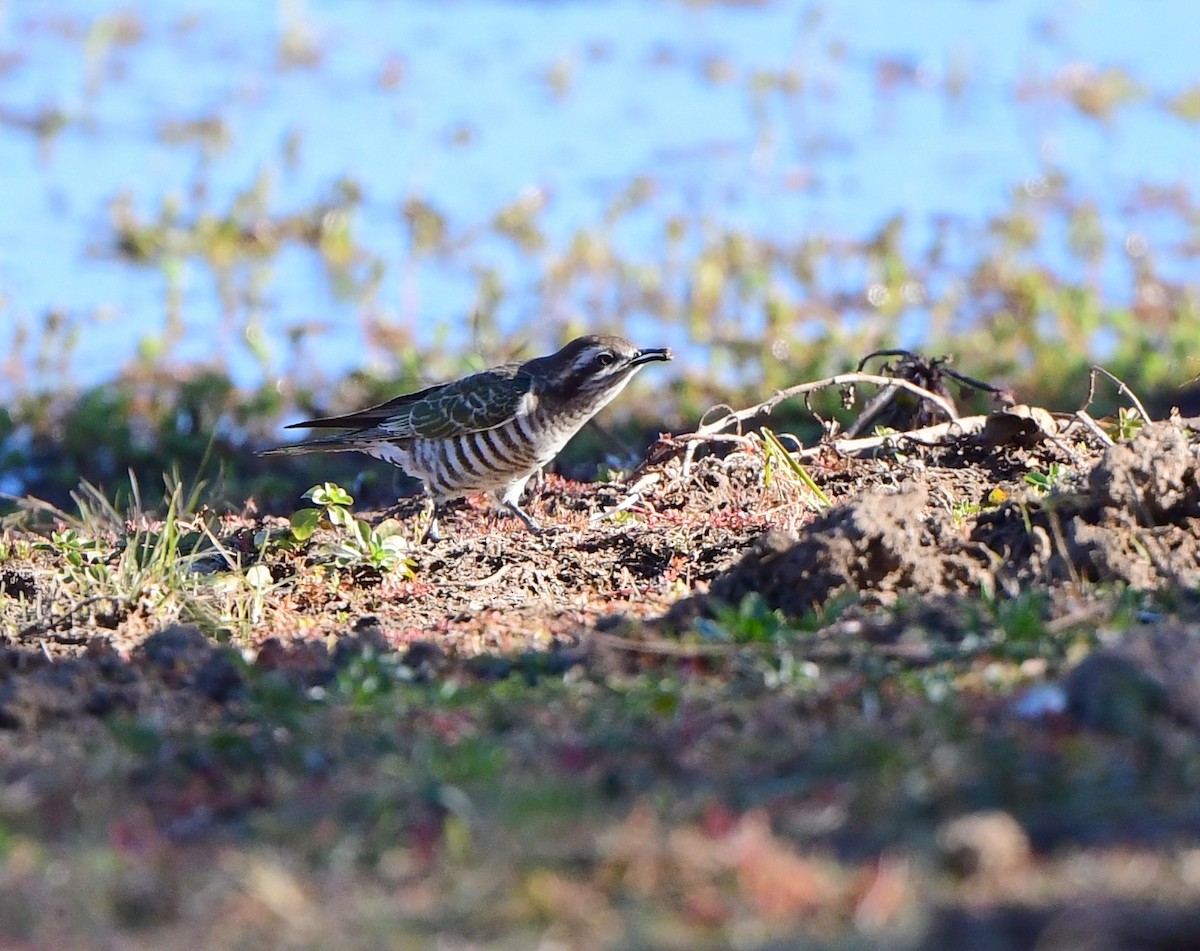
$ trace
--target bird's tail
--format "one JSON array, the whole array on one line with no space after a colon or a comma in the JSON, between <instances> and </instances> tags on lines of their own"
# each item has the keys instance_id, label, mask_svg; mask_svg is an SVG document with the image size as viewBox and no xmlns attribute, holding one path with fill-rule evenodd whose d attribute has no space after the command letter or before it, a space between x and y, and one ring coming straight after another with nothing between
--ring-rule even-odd
<instances>
[{"instance_id":1,"label":"bird's tail","mask_svg":"<svg viewBox=\"0 0 1200 951\"><path fill-rule=\"evenodd\" d=\"M370 446L370 441L357 440L352 436L343 435L318 438L258 451L256 454L260 456L277 455L297 455L301 454L358 451L364 451Z\"/></svg>"}]
</instances>

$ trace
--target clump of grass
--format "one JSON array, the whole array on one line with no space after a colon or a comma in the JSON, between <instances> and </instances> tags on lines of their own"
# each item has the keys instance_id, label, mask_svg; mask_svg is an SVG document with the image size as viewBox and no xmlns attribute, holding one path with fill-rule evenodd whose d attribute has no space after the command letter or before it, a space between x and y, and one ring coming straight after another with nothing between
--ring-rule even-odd
<instances>
[{"instance_id":1,"label":"clump of grass","mask_svg":"<svg viewBox=\"0 0 1200 951\"><path fill-rule=\"evenodd\" d=\"M137 480L131 476L129 485L130 507L124 514L97 488L85 482L75 496L77 511L73 516L58 512L60 525L33 549L49 555L54 566L51 584L54 595L45 607L34 604L22 630L27 634L74 627L79 621L89 620L111 628L133 614L167 623L189 615L189 608L198 601L199 577L192 569L204 543L203 535L195 529L195 510L199 489L189 493L180 482L168 480L163 518L155 519L144 509Z\"/></svg>"},{"instance_id":2,"label":"clump of grass","mask_svg":"<svg viewBox=\"0 0 1200 951\"><path fill-rule=\"evenodd\" d=\"M28 634L71 631L87 622L111 629L134 617L157 628L178 621L197 623L212 633L242 638L277 612L287 612L286 600L274 596L288 570L279 563L297 548L310 548L310 536L321 527L325 535L309 554L336 570L362 570L411 578L414 563L404 555L409 546L395 520L374 527L350 515L351 496L334 483L314 487L306 496L317 504L294 515L291 530L283 536L263 530L253 538L253 547L221 537L221 521L207 505L208 487L202 480L189 487L170 477L157 512L145 505L137 478L131 472L127 488L115 500L87 482L74 493L75 513L43 505L55 522L29 552L52 565L45 598L18 602L19 630ZM6 600L0 607L14 609Z\"/></svg>"},{"instance_id":3,"label":"clump of grass","mask_svg":"<svg viewBox=\"0 0 1200 951\"><path fill-rule=\"evenodd\" d=\"M832 504L828 496L818 485L802 464L788 451L779 438L772 430L764 427L761 430L764 452L764 467L763 474L764 486L770 486L775 477L774 473L777 468L793 482L807 490L809 504L817 511L827 508ZM788 437L795 441L794 437Z\"/></svg>"}]
</instances>

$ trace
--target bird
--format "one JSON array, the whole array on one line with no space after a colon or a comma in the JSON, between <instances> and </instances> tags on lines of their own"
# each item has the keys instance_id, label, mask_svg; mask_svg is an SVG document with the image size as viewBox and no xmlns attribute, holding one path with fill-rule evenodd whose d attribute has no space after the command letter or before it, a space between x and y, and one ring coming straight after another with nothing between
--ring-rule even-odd
<instances>
[{"instance_id":1,"label":"bird","mask_svg":"<svg viewBox=\"0 0 1200 951\"><path fill-rule=\"evenodd\" d=\"M266 450L265 454L357 451L397 466L422 481L433 506L425 541L440 540L438 517L445 502L479 492L491 492L501 507L520 519L531 533L546 531L519 504L529 477L553 460L571 438L623 390L635 373L648 363L670 361L674 356L668 348L642 349L620 336L588 335L575 338L553 354L490 368L453 381L435 385L347 415L306 420L285 427L317 429L340 428L350 431Z\"/></svg>"}]
</instances>

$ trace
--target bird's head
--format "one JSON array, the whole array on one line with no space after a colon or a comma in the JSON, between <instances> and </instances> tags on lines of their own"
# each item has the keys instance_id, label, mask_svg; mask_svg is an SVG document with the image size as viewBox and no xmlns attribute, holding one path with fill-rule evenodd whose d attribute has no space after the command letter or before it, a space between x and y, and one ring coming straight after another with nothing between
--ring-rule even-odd
<instances>
[{"instance_id":1,"label":"bird's head","mask_svg":"<svg viewBox=\"0 0 1200 951\"><path fill-rule=\"evenodd\" d=\"M590 335L575 339L554 354L531 361L525 367L545 381L547 390L568 402L597 403L597 409L616 396L638 369L648 363L672 360L673 354L666 348L642 349L619 336L598 336Z\"/></svg>"}]
</instances>

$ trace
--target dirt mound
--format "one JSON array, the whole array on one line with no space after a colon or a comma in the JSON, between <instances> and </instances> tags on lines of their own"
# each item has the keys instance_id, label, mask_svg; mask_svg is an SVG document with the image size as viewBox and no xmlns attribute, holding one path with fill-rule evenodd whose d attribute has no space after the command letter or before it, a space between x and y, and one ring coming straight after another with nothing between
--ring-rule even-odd
<instances>
[{"instance_id":1,"label":"dirt mound","mask_svg":"<svg viewBox=\"0 0 1200 951\"><path fill-rule=\"evenodd\" d=\"M1197 442L1179 422L1168 421L1146 425L1131 441L1108 448L1095 465L1034 506L1013 504L980 519L971 538L1003 558L996 575L1007 591L1035 582L1123 582L1139 590L1153 590L1167 583L1190 589L1200 582L1200 495L1197 488Z\"/></svg>"},{"instance_id":2,"label":"dirt mound","mask_svg":"<svg viewBox=\"0 0 1200 951\"><path fill-rule=\"evenodd\" d=\"M1106 508L1136 517L1136 524L1150 527L1172 524L1200 515L1200 486L1197 481L1197 444L1180 422L1168 421L1145 426L1131 441L1110 447L1090 474L1090 489L1097 502Z\"/></svg>"},{"instance_id":3,"label":"dirt mound","mask_svg":"<svg viewBox=\"0 0 1200 951\"><path fill-rule=\"evenodd\" d=\"M761 594L769 604L793 615L804 614L845 590L868 592L878 601L889 601L902 591L917 590L932 594L970 584L977 573L977 563L963 554L948 513L930 506L929 489L917 483L892 490L873 489L851 505L837 507L811 524L800 539L778 531L764 535L736 568L713 583L711 597L735 604L752 591Z\"/></svg>"},{"instance_id":4,"label":"dirt mound","mask_svg":"<svg viewBox=\"0 0 1200 951\"><path fill-rule=\"evenodd\" d=\"M799 536L769 531L730 571L715 579L700 608L713 600L736 604L749 592L758 592L770 606L800 616L846 591L858 592L865 604L888 604L904 593L923 597L984 591L1013 594L1033 584L1122 582L1144 591L1168 583L1188 588L1200 583L1200 491L1196 440L1177 420L1146 425L1134 438L1061 470L1063 449L1048 444L1024 460L1024 472L1056 471L1060 481L1045 491L1047 479L1026 479L1018 466L1013 480L993 482L987 499L1005 499L997 505L980 504L980 471L961 454L946 450L887 463L876 460L851 461L833 483L854 486L842 502L813 521ZM694 615L697 603L688 603L671 612L676 623ZM879 465L890 467L891 485L877 479Z\"/></svg>"}]
</instances>

